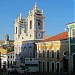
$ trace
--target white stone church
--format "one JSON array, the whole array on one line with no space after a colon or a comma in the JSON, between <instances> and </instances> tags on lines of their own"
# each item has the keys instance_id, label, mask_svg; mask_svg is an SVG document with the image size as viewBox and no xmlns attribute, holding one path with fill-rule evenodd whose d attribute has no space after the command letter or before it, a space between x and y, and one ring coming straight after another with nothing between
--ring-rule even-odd
<instances>
[{"instance_id":1,"label":"white stone church","mask_svg":"<svg viewBox=\"0 0 75 75\"><path fill-rule=\"evenodd\" d=\"M14 33L14 53L15 59L14 60L16 61L16 65L20 66L23 65L27 66L28 68L29 64L31 66L30 69L31 67L30 72L33 67L33 65L37 65L33 68L36 68L33 70L37 71L38 67L37 51L36 43L44 39L44 35L45 31L44 27L45 21L44 11L42 8L41 12L38 8L37 4L35 2L35 5L32 11L29 10L28 15L26 19L23 18L22 13L20 15L18 18L18 19L15 20L14 29L15 30Z\"/></svg>"}]
</instances>

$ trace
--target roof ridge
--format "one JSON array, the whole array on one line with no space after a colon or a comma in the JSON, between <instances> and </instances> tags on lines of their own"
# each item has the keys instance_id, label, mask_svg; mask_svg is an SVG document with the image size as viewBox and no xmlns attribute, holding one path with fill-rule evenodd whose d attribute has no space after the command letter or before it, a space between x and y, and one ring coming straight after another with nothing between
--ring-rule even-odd
<instances>
[{"instance_id":1,"label":"roof ridge","mask_svg":"<svg viewBox=\"0 0 75 75\"><path fill-rule=\"evenodd\" d=\"M61 33L60 33L51 37L48 38L41 41L41 42L54 41L59 40L63 40L68 38L68 32L63 32Z\"/></svg>"}]
</instances>

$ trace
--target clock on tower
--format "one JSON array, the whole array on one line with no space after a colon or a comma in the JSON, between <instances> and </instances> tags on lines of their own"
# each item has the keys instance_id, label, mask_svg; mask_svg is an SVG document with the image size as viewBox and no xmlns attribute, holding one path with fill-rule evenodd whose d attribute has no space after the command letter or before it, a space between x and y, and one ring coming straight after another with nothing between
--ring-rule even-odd
<instances>
[{"instance_id":1,"label":"clock on tower","mask_svg":"<svg viewBox=\"0 0 75 75\"><path fill-rule=\"evenodd\" d=\"M42 38L43 34L42 36L42 32L37 32L37 36L38 38Z\"/></svg>"}]
</instances>

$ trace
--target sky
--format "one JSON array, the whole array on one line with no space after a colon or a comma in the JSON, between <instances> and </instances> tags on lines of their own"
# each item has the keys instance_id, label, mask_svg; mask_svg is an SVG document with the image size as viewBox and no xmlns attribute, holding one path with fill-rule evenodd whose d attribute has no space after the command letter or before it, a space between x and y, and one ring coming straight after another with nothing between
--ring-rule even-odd
<instances>
[{"instance_id":1,"label":"sky","mask_svg":"<svg viewBox=\"0 0 75 75\"><path fill-rule=\"evenodd\" d=\"M29 9L32 10L34 6L35 3L37 3L39 9L42 10L43 7L44 11L44 14L46 18L45 19L45 32L46 30L45 35L48 36L52 36L60 33L65 31L65 28L67 28L66 24L70 23L75 21L75 13L74 15L75 11L75 7L74 9L75 5L74 7L75 0L0 0L0 40L3 40L5 35L8 34L9 34L10 38L10 39L14 39L14 27L15 19L17 19L20 14L21 13L22 13L24 18L26 18L28 15L28 11Z\"/></svg>"}]
</instances>

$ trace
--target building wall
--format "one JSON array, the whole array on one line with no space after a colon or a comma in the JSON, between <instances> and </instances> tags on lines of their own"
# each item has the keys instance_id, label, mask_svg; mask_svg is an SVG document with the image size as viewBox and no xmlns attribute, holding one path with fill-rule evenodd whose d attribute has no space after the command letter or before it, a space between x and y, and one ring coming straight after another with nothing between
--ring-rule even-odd
<instances>
[{"instance_id":1,"label":"building wall","mask_svg":"<svg viewBox=\"0 0 75 75\"><path fill-rule=\"evenodd\" d=\"M75 55L75 22L74 22L72 23L67 24L68 28L69 40L69 60L70 58L69 63L70 67L69 68L69 72L74 71L75 71L75 63L74 65L75 61L74 62L75 59L73 59L73 55ZM73 34L73 30L74 28L74 32Z\"/></svg>"},{"instance_id":2,"label":"building wall","mask_svg":"<svg viewBox=\"0 0 75 75\"><path fill-rule=\"evenodd\" d=\"M8 68L12 65L14 64L14 51L7 53L7 64Z\"/></svg>"},{"instance_id":3,"label":"building wall","mask_svg":"<svg viewBox=\"0 0 75 75\"><path fill-rule=\"evenodd\" d=\"M37 50L38 55L37 55L40 62L39 64L40 66L40 71L42 71L43 73L43 61L44 63L44 72L48 72L46 71L48 70L47 67L47 62L49 62L49 72L53 71L52 70L52 66L51 68L53 62L54 64L54 72L56 72L57 66L56 64L59 63L59 68L60 66L59 70L59 72L62 67L63 69L63 60L64 54L63 56L64 52L68 51L68 40L62 41L64 40L61 41L55 41L45 42L41 42L37 43L37 48L38 52ZM59 58L56 57L57 54L56 51L59 50ZM53 58L51 57L52 55L51 51L53 50L54 52L54 57ZM49 50L49 57L47 57L47 50ZM43 52L44 49L44 56L42 56Z\"/></svg>"},{"instance_id":4,"label":"building wall","mask_svg":"<svg viewBox=\"0 0 75 75\"><path fill-rule=\"evenodd\" d=\"M38 8L39 7L35 4L34 8L33 9L31 13L29 10L28 15L26 19L26 21L22 16L22 14L19 15L21 16L17 17L19 18L15 20L14 29L15 30L14 37L14 60L17 61L18 66L19 65L22 64L22 61L24 65L25 64L24 60L26 59L24 58L38 58L36 57L37 51L36 47L35 49L36 45L35 43L40 41L41 40L45 39L44 38L44 19L45 19L44 15L44 11L41 12Z\"/></svg>"},{"instance_id":5,"label":"building wall","mask_svg":"<svg viewBox=\"0 0 75 75\"><path fill-rule=\"evenodd\" d=\"M28 43L24 42L21 44L19 44L15 45L16 52L15 50L16 57L16 61L17 59L20 63L22 63L20 62L25 63L24 60L25 62L25 58L36 58L36 51L38 51L34 48L37 46L33 46L36 44L33 42L26 42Z\"/></svg>"},{"instance_id":6,"label":"building wall","mask_svg":"<svg viewBox=\"0 0 75 75\"><path fill-rule=\"evenodd\" d=\"M1 65L1 67L2 69L4 64L6 67L7 63L7 57L6 53L7 55L7 50L2 48L0 48L0 57L1 61L0 59Z\"/></svg>"}]
</instances>

